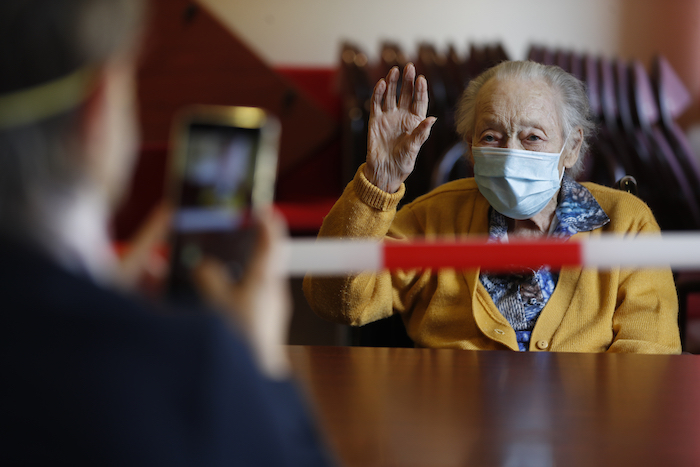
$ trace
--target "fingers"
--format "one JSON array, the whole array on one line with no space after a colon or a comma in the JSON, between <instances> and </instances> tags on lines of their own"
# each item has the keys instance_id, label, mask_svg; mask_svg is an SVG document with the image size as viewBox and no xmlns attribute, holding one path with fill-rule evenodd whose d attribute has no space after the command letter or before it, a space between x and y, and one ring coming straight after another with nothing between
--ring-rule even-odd
<instances>
[{"instance_id":1,"label":"fingers","mask_svg":"<svg viewBox=\"0 0 700 467\"><path fill-rule=\"evenodd\" d=\"M146 220L135 235L130 242L132 246L134 254L138 254L149 253L155 247L164 242L170 230L171 220L173 213L172 207L165 202L156 206L149 214Z\"/></svg>"},{"instance_id":2,"label":"fingers","mask_svg":"<svg viewBox=\"0 0 700 467\"><path fill-rule=\"evenodd\" d=\"M144 223L130 240L128 250L120 261L119 279L122 285L130 288L135 286L146 275L151 276L157 281L163 278L167 270L164 258L156 254L156 250L165 243L170 228L172 213L172 208L164 203L155 207Z\"/></svg>"},{"instance_id":3,"label":"fingers","mask_svg":"<svg viewBox=\"0 0 700 467\"><path fill-rule=\"evenodd\" d=\"M408 63L404 69L399 104L399 108L407 110L410 110L412 102L414 90L414 84L416 71L413 63Z\"/></svg>"},{"instance_id":4,"label":"fingers","mask_svg":"<svg viewBox=\"0 0 700 467\"><path fill-rule=\"evenodd\" d=\"M208 302L223 310L230 308L230 300L235 300L235 292L231 287L232 281L224 265L220 261L206 256L199 261L192 271L192 277L197 289Z\"/></svg>"},{"instance_id":5,"label":"fingers","mask_svg":"<svg viewBox=\"0 0 700 467\"><path fill-rule=\"evenodd\" d=\"M255 247L255 252L251 261L250 276L244 280L254 282L261 281L267 275L277 276L282 274L283 268L281 263L282 257L281 249L283 241L288 235L286 223L282 215L272 209L263 211L259 214L256 222L259 228L257 241Z\"/></svg>"},{"instance_id":6,"label":"fingers","mask_svg":"<svg viewBox=\"0 0 700 467\"><path fill-rule=\"evenodd\" d=\"M428 109L428 90L427 81L424 76L420 76L416 79L416 70L413 63L408 63L404 69L401 92L398 104L398 108L410 111L425 119ZM388 73L386 78L380 79L375 86L372 97L371 116L378 116L384 111L391 111L397 108L396 96L399 73L398 67L393 67Z\"/></svg>"},{"instance_id":7,"label":"fingers","mask_svg":"<svg viewBox=\"0 0 700 467\"><path fill-rule=\"evenodd\" d=\"M257 356L260 367L272 378L285 378L289 372L289 365L282 345L286 343L291 315L291 294L288 282L283 276L282 266L284 259L281 253L282 241L286 235L286 225L281 215L271 209L258 215L258 237L254 255L250 265L249 274L241 285L245 295L249 299L244 310L244 331Z\"/></svg>"},{"instance_id":8,"label":"fingers","mask_svg":"<svg viewBox=\"0 0 700 467\"><path fill-rule=\"evenodd\" d=\"M386 79L387 85L387 89L385 99L385 109L388 111L394 110L396 107L396 101L397 85L398 81L399 73L398 67L393 67L388 73Z\"/></svg>"},{"instance_id":9,"label":"fingers","mask_svg":"<svg viewBox=\"0 0 700 467\"><path fill-rule=\"evenodd\" d=\"M421 75L416 80L413 105L412 111L421 118L425 119L428 109L428 88L427 81L425 77Z\"/></svg>"},{"instance_id":10,"label":"fingers","mask_svg":"<svg viewBox=\"0 0 700 467\"><path fill-rule=\"evenodd\" d=\"M383 99L386 89L386 83L384 79L380 79L375 86L372 97L371 115L369 116L374 117L380 115L382 112L382 103Z\"/></svg>"},{"instance_id":11,"label":"fingers","mask_svg":"<svg viewBox=\"0 0 700 467\"><path fill-rule=\"evenodd\" d=\"M283 346L286 342L291 314L291 292L279 266L282 260L279 251L286 233L286 225L281 215L269 209L256 216L257 236L252 257L242 281L234 282L224 263L216 259L204 257L193 269L193 277L199 291L208 302L216 307L246 338L261 370L269 376L276 379L287 378L291 369Z\"/></svg>"},{"instance_id":12,"label":"fingers","mask_svg":"<svg viewBox=\"0 0 700 467\"><path fill-rule=\"evenodd\" d=\"M255 308L256 294L265 293L264 289L272 284L276 286L276 281L282 277L281 256L280 250L286 235L286 225L282 216L271 210L262 213L256 221L257 227L257 234L253 254L248 264L244 275L241 281L235 283L224 264L220 260L210 257L203 257L195 266L192 272L194 281L197 288L208 301L224 309L234 308L240 313L245 313Z\"/></svg>"},{"instance_id":13,"label":"fingers","mask_svg":"<svg viewBox=\"0 0 700 467\"><path fill-rule=\"evenodd\" d=\"M425 119L415 128L411 134L411 143L416 153L429 137L432 128L434 124L437 119L434 117L430 117Z\"/></svg>"}]
</instances>

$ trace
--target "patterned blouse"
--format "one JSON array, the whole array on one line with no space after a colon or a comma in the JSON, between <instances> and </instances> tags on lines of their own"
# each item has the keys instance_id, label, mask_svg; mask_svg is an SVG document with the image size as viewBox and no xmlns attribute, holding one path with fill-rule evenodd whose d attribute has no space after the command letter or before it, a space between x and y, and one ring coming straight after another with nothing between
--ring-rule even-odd
<instances>
[{"instance_id":1,"label":"patterned blouse","mask_svg":"<svg viewBox=\"0 0 700 467\"><path fill-rule=\"evenodd\" d=\"M525 273L495 274L484 270L480 275L480 280L490 295L499 310L515 330L520 352L528 350L531 334L539 315L551 296L557 283L559 274L546 266L536 271ZM578 232L595 230L611 221L590 192L584 187L565 174L562 183L559 198L549 236L566 240ZM489 242L508 242L507 218L492 208L490 211Z\"/></svg>"}]
</instances>

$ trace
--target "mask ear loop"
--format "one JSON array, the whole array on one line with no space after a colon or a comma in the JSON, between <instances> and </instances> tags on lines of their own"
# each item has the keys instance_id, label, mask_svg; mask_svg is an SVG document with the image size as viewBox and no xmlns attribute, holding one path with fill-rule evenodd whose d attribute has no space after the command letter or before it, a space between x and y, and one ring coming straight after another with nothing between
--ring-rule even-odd
<instances>
[{"instance_id":1,"label":"mask ear loop","mask_svg":"<svg viewBox=\"0 0 700 467\"><path fill-rule=\"evenodd\" d=\"M562 147L559 153L559 157L561 157L566 147L571 131L570 131L567 135L564 142ZM559 182L560 186L563 179L564 174L566 171L566 167L563 167L563 169L560 175Z\"/></svg>"},{"instance_id":2,"label":"mask ear loop","mask_svg":"<svg viewBox=\"0 0 700 467\"><path fill-rule=\"evenodd\" d=\"M554 232L559 222L558 216L555 215L548 232L548 235L552 235ZM559 153L560 158L566 147L568 140L569 135L570 136L571 132L569 132L566 137L562 148ZM561 184L563 180L563 177L566 171L566 167L563 167L559 179L559 185L561 189Z\"/></svg>"}]
</instances>

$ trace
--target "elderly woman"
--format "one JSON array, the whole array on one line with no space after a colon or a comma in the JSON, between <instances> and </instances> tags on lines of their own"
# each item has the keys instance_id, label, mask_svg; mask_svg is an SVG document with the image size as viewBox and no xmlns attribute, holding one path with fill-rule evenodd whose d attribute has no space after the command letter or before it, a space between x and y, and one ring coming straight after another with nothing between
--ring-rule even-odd
<instances>
[{"instance_id":1,"label":"elderly woman","mask_svg":"<svg viewBox=\"0 0 700 467\"><path fill-rule=\"evenodd\" d=\"M416 238L487 236L491 242L504 242L516 237L584 238L609 233L633 235L660 231L649 208L633 195L594 184L574 182L592 127L584 85L559 68L528 62L504 62L471 81L457 108L457 130L468 145L476 177L449 182L396 211L407 178L435 119L427 116L427 82L423 76L416 78L413 65L406 66L398 105L395 99L399 72L394 68L374 88L369 130L367 159L325 220L319 236L402 240ZM595 352L679 353L681 349L677 321L677 299L671 271L614 269L607 271L569 267L556 271L545 267L525 274L497 274L483 270L407 270L334 278L306 277L303 289L313 309L324 318L359 326L400 312L408 333L418 347Z\"/></svg>"}]
</instances>

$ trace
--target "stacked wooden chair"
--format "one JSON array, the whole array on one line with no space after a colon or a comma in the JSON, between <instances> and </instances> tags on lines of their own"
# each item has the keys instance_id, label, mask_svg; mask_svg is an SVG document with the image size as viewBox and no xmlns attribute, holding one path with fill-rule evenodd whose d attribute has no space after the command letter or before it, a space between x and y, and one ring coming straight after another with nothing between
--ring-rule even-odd
<instances>
[{"instance_id":1,"label":"stacked wooden chair","mask_svg":"<svg viewBox=\"0 0 700 467\"><path fill-rule=\"evenodd\" d=\"M598 132L592 144L583 178L610 186L616 186L626 176L632 176L637 181L638 189L637 195L649 204L663 230L692 230L700 228L700 166L676 120L691 103L690 95L664 57L656 56L649 73L639 61L626 62L618 58L612 59L533 46L530 50L528 59L547 64L557 65L586 81L592 111L598 122Z\"/></svg>"}]
</instances>

